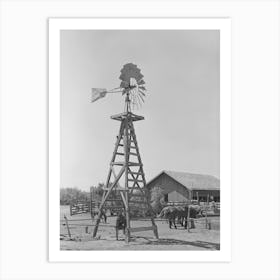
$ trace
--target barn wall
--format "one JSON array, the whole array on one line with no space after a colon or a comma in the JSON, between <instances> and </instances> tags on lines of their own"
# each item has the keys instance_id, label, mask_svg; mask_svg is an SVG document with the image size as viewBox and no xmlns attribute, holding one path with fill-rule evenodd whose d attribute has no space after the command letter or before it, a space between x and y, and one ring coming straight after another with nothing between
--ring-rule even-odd
<instances>
[{"instance_id":1,"label":"barn wall","mask_svg":"<svg viewBox=\"0 0 280 280\"><path fill-rule=\"evenodd\" d=\"M155 187L160 187L163 191L164 194L168 194L169 201L176 201L175 199L175 198L179 199L177 201L184 201L188 199L190 195L189 190L188 190L183 186L165 174L162 174L152 182L148 185L150 190Z\"/></svg>"},{"instance_id":2,"label":"barn wall","mask_svg":"<svg viewBox=\"0 0 280 280\"><path fill-rule=\"evenodd\" d=\"M187 198L179 193L180 192L175 191L171 191L173 192L168 193L168 201L171 202L187 202Z\"/></svg>"},{"instance_id":3,"label":"barn wall","mask_svg":"<svg viewBox=\"0 0 280 280\"><path fill-rule=\"evenodd\" d=\"M160 176L150 183L149 183L148 187L150 190L155 187L159 187L163 190L163 194L168 194L168 201L176 201L181 202L185 201L190 198L191 194L191 191L182 185L165 174L161 174ZM206 201L208 193L210 195L208 196L213 196L215 201L220 201L220 190L193 190L192 193L192 199L197 199L197 191L200 200Z\"/></svg>"}]
</instances>

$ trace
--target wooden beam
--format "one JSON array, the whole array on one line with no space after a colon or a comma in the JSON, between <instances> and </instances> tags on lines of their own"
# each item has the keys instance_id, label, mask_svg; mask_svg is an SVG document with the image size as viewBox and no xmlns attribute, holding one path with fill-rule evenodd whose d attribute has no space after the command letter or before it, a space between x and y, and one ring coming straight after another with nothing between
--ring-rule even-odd
<instances>
[{"instance_id":1,"label":"wooden beam","mask_svg":"<svg viewBox=\"0 0 280 280\"><path fill-rule=\"evenodd\" d=\"M126 163L124 162L112 162L111 165L113 166L114 165L118 165L122 166Z\"/></svg>"},{"instance_id":2,"label":"wooden beam","mask_svg":"<svg viewBox=\"0 0 280 280\"><path fill-rule=\"evenodd\" d=\"M133 179L128 179L128 181L133 182L145 182L143 180Z\"/></svg>"},{"instance_id":3,"label":"wooden beam","mask_svg":"<svg viewBox=\"0 0 280 280\"><path fill-rule=\"evenodd\" d=\"M134 175L143 175L143 173L141 172L134 172L130 170L129 173L129 174Z\"/></svg>"},{"instance_id":4,"label":"wooden beam","mask_svg":"<svg viewBox=\"0 0 280 280\"><path fill-rule=\"evenodd\" d=\"M139 232L144 231L155 230L155 227L153 226L148 226L150 227L145 227L131 228L128 230L132 233L133 232Z\"/></svg>"},{"instance_id":5,"label":"wooden beam","mask_svg":"<svg viewBox=\"0 0 280 280\"><path fill-rule=\"evenodd\" d=\"M125 206L125 208L128 212L128 206L124 193L121 192L120 195L121 193L122 200Z\"/></svg>"},{"instance_id":6,"label":"wooden beam","mask_svg":"<svg viewBox=\"0 0 280 280\"><path fill-rule=\"evenodd\" d=\"M133 162L128 162L128 165L131 166L142 166L143 165L140 161L139 163Z\"/></svg>"}]
</instances>

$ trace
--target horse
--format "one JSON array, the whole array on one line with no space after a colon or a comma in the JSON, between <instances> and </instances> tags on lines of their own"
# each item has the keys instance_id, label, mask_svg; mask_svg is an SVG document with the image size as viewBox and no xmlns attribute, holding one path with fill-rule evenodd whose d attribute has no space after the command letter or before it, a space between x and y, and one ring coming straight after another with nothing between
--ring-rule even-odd
<instances>
[{"instance_id":1,"label":"horse","mask_svg":"<svg viewBox=\"0 0 280 280\"><path fill-rule=\"evenodd\" d=\"M193 219L197 217L198 211L195 207L191 206L165 206L161 211L158 217L160 218L164 218L168 220L170 230L171 229L173 224L175 229L177 229L176 223L176 219L184 228L187 228L188 220L188 211L190 211L190 213L189 218ZM191 227L193 228L194 227L194 223L192 221Z\"/></svg>"},{"instance_id":2,"label":"horse","mask_svg":"<svg viewBox=\"0 0 280 280\"><path fill-rule=\"evenodd\" d=\"M165 206L161 211L158 217L160 218L164 218L168 220L169 224L169 228L171 229L173 224L175 229L177 229L177 227L175 221L178 216L179 210L174 206Z\"/></svg>"}]
</instances>

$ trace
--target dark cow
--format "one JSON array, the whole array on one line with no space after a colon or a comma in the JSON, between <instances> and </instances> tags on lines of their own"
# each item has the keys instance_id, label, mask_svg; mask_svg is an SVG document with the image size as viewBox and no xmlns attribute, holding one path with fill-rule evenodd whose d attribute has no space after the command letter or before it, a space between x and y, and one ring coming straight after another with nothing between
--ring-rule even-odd
<instances>
[{"instance_id":1,"label":"dark cow","mask_svg":"<svg viewBox=\"0 0 280 280\"><path fill-rule=\"evenodd\" d=\"M188 206L190 207L185 207L186 211L185 220L184 228L187 228L188 222L188 216L189 216L191 225L190 229L191 228L195 228L194 220L192 219L195 219L197 217L198 213L198 209L192 205ZM189 215L188 214L188 211L190 211Z\"/></svg>"},{"instance_id":2,"label":"dark cow","mask_svg":"<svg viewBox=\"0 0 280 280\"><path fill-rule=\"evenodd\" d=\"M116 222L116 228L115 226L116 232L116 240L118 240L118 232L119 230L123 230L123 234L125 234L126 226L127 226L126 221L126 219L124 215L120 212L117 217Z\"/></svg>"}]
</instances>

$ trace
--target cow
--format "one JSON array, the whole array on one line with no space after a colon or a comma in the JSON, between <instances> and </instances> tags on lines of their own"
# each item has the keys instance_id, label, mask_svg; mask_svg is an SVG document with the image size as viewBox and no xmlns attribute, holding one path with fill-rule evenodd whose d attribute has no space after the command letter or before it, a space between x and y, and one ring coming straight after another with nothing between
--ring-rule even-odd
<instances>
[{"instance_id":1,"label":"cow","mask_svg":"<svg viewBox=\"0 0 280 280\"><path fill-rule=\"evenodd\" d=\"M196 205L191 205L188 207L189 206L185 207L186 214L185 217L185 221L184 228L187 228L188 222L188 215L190 219L191 224L191 228L195 228L194 220L197 216L200 210L200 208L197 208ZM189 216L188 214L188 211L190 211Z\"/></svg>"}]
</instances>

